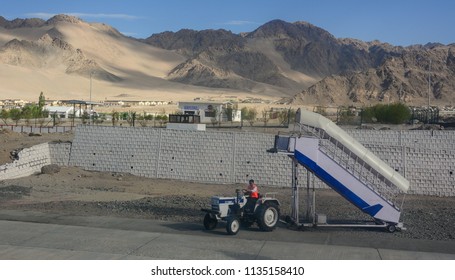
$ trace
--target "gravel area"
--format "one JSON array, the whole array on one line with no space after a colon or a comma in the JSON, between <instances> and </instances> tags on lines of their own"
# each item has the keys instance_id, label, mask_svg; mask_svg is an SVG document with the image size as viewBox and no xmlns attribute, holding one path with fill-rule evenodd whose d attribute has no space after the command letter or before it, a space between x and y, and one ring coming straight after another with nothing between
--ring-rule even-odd
<instances>
[{"instance_id":1,"label":"gravel area","mask_svg":"<svg viewBox=\"0 0 455 280\"><path fill-rule=\"evenodd\" d=\"M42 174L11 180L0 181L0 209L12 209L31 210L72 215L94 215L126 217L196 223L202 224L204 213L199 209L210 207L210 199L212 195L234 196L236 189L244 188L246 184L219 185L138 177L128 174L86 171L75 167L62 167L56 174ZM370 237L387 235L391 238L402 238L455 241L455 197L443 197L412 195L406 195L401 218L406 230L391 234L382 229L360 228L332 228L353 238L365 236ZM328 222L359 223L373 221L370 217L359 210L331 189L316 190L316 212L327 215ZM72 139L72 134L61 134L33 136L2 131L0 135L0 164L11 161L10 152L18 148L30 147L37 144L54 140L68 141ZM255 178L261 193L276 192L281 205L281 213L283 217L290 214L291 188L269 188L261 186L259 178ZM305 217L307 201L306 190L301 190L301 217ZM303 230L314 231L330 230L322 227L316 228L307 227Z\"/></svg>"},{"instance_id":2,"label":"gravel area","mask_svg":"<svg viewBox=\"0 0 455 280\"><path fill-rule=\"evenodd\" d=\"M147 195L142 191L138 193L141 198L124 199L134 196L128 186L134 176L126 175L130 179L119 181L114 179L117 184L110 187L106 186L104 181L99 187L92 187L80 189L76 186L72 186L73 190L68 196L56 194L48 189L48 199L32 197L34 193L47 192L40 187L20 182L1 182L0 187L0 209L15 209L30 210L73 215L89 215L112 216L194 223L202 224L204 213L199 209L210 207L210 197L218 191L224 196L233 194L238 185L214 185L191 183L181 195L172 194L164 189L171 185L175 185L176 181L159 180L152 195ZM455 198L408 195L405 199L402 217L406 230L394 232L393 238L404 238L434 240L455 240ZM327 223L372 223L372 219L330 189L316 190L316 212L327 215ZM286 215L290 215L291 191L287 188L280 189L274 188L261 188L261 192L275 191L281 204L280 208L283 221ZM336 230L351 236L382 236L391 234L382 229L374 228L343 228L330 229ZM301 217L306 217L306 195L301 194ZM316 228L307 227L303 230L316 231L329 230L321 227ZM81 183L81 176L75 180L67 180ZM138 177L136 181L153 180ZM75 193L80 195L80 199L75 198ZM127 197L121 197L118 193L123 193ZM185 186L187 182L177 182ZM124 187L120 187L122 183L126 183Z\"/></svg>"}]
</instances>

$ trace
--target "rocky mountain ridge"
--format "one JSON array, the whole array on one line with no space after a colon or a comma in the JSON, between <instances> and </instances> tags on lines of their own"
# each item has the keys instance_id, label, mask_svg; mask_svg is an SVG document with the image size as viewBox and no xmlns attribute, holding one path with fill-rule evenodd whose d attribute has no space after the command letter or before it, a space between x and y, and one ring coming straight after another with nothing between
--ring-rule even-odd
<instances>
[{"instance_id":1,"label":"rocky mountain ridge","mask_svg":"<svg viewBox=\"0 0 455 280\"><path fill-rule=\"evenodd\" d=\"M249 33L237 35L224 30L206 30L202 31L184 30L153 35L144 41L155 46L177 51L187 56L189 59L171 72L171 78L177 81L202 85L226 87L250 87L251 83L238 83L240 77L253 81L294 90L303 89L293 97L291 102L295 104L368 104L386 101L391 102L401 101L410 103L425 104L428 91L428 69L431 60L433 64L430 94L432 99L441 104L448 103L453 99L454 82L451 76L455 70L450 63L454 47L435 43L402 47L376 41L368 42L348 38L338 39L326 31L307 22L290 23L279 20L274 20ZM290 78L283 71L283 67L277 66L267 53L262 50L263 45L254 48L252 42L265 40L273 45L274 56L280 56L290 69L307 77L303 82ZM214 84L215 79L224 81ZM230 79L226 73L231 73ZM199 59L201 55L206 59Z\"/></svg>"},{"instance_id":2,"label":"rocky mountain ridge","mask_svg":"<svg viewBox=\"0 0 455 280\"><path fill-rule=\"evenodd\" d=\"M46 21L39 19L17 19L9 21L0 16L0 41L0 60L1 64L29 68L52 69L63 68L64 74L96 78L122 87L140 77L148 80L142 87L166 84L174 88L183 88L177 85L191 85L205 90L250 92L252 96L266 93L273 99L278 99L295 104L367 105L372 103L402 101L412 104L425 104L429 94L434 103L447 104L453 100L455 89L453 75L455 71L454 46L435 43L402 47L376 41L368 42L346 38L336 38L326 30L303 21L291 23L280 20L273 20L248 33L236 34L226 30L206 30L198 31L185 29L175 32L163 32L142 40L127 37L108 25L95 23L87 23L73 16L58 15ZM136 69L126 55L135 56L141 69ZM102 38L92 43L88 38L98 38ZM101 51L108 51L108 55L100 56Z\"/></svg>"},{"instance_id":3,"label":"rocky mountain ridge","mask_svg":"<svg viewBox=\"0 0 455 280\"><path fill-rule=\"evenodd\" d=\"M57 37L53 38L47 33L37 41L18 40L16 39L11 40L0 49L0 61L6 64L20 66L24 67L43 68L61 67L63 65L67 74L75 74L83 76L92 74L95 78L112 81L118 81L120 78L101 68L95 60L86 58L82 50L74 48L71 44Z\"/></svg>"}]
</instances>

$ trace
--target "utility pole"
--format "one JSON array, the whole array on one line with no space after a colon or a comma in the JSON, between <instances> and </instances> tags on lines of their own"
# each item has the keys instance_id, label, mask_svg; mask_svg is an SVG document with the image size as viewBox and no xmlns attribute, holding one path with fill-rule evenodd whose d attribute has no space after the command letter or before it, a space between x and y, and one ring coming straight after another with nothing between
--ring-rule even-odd
<instances>
[{"instance_id":1,"label":"utility pole","mask_svg":"<svg viewBox=\"0 0 455 280\"><path fill-rule=\"evenodd\" d=\"M430 99L431 83L431 58L429 62L428 77L428 104L427 115L427 119L428 125L430 122Z\"/></svg>"},{"instance_id":2,"label":"utility pole","mask_svg":"<svg viewBox=\"0 0 455 280\"><path fill-rule=\"evenodd\" d=\"M430 60L429 66L428 77L428 108L430 108L430 99L431 83L431 58Z\"/></svg>"},{"instance_id":3,"label":"utility pole","mask_svg":"<svg viewBox=\"0 0 455 280\"><path fill-rule=\"evenodd\" d=\"M89 100L90 106L89 123L91 126L92 122L92 113L93 109L92 100L92 76L93 72L90 72L90 98Z\"/></svg>"}]
</instances>

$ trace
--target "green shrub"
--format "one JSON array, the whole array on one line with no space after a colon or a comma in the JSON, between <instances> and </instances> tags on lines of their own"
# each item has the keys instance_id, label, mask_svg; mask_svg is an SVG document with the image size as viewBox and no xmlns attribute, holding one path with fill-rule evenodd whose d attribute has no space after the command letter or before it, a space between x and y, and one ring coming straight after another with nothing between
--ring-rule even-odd
<instances>
[{"instance_id":1,"label":"green shrub","mask_svg":"<svg viewBox=\"0 0 455 280\"><path fill-rule=\"evenodd\" d=\"M408 106L402 103L396 103L392 104L386 104L388 105L380 104L363 109L361 115L363 122L372 122L376 121L380 123L396 124L400 124L405 123L410 120L411 116L411 111Z\"/></svg>"}]
</instances>

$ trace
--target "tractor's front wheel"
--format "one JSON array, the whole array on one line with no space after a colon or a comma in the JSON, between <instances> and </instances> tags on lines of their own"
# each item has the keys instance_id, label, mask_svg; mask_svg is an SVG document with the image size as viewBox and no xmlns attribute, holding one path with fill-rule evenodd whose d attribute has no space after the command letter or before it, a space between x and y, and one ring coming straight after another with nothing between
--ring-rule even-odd
<instances>
[{"instance_id":1,"label":"tractor's front wheel","mask_svg":"<svg viewBox=\"0 0 455 280\"><path fill-rule=\"evenodd\" d=\"M259 206L257 214L258 225L259 227L262 231L270 231L274 230L279 220L280 213L279 208L276 204L266 204Z\"/></svg>"},{"instance_id":2,"label":"tractor's front wheel","mask_svg":"<svg viewBox=\"0 0 455 280\"><path fill-rule=\"evenodd\" d=\"M240 222L238 218L236 217L232 217L227 220L227 222L226 229L229 235L235 235L239 232L240 228Z\"/></svg>"},{"instance_id":3,"label":"tractor's front wheel","mask_svg":"<svg viewBox=\"0 0 455 280\"><path fill-rule=\"evenodd\" d=\"M218 221L215 216L214 218L212 214L206 213L206 214L203 221L204 226L206 230L212 230L216 228Z\"/></svg>"}]
</instances>

